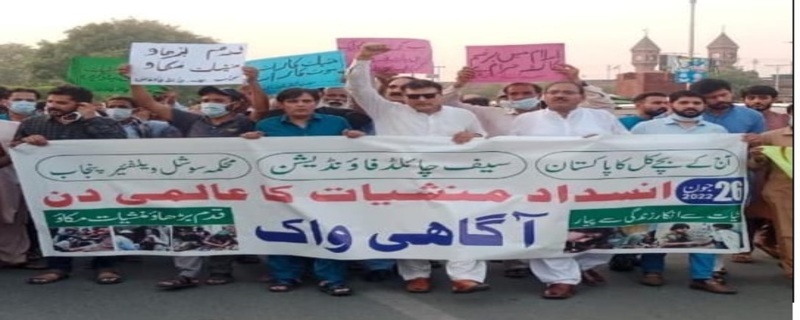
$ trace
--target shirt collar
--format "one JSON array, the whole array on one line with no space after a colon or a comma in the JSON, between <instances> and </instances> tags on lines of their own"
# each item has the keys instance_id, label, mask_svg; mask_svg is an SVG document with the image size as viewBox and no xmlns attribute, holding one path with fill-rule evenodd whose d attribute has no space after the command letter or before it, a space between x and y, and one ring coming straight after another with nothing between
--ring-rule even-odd
<instances>
[{"instance_id":1,"label":"shirt collar","mask_svg":"<svg viewBox=\"0 0 800 320\"><path fill-rule=\"evenodd\" d=\"M310 120L314 121L318 121L321 120L322 117L318 114L317 113L313 113L310 119ZM289 118L286 114L285 114L281 116L281 122L291 123L289 122L291 122Z\"/></svg>"},{"instance_id":2,"label":"shirt collar","mask_svg":"<svg viewBox=\"0 0 800 320\"><path fill-rule=\"evenodd\" d=\"M677 121L671 117L665 117L667 118L663 118L664 124L669 125L678 125ZM701 116L701 118L697 123L697 126L704 126L706 125L706 121L703 120Z\"/></svg>"}]
</instances>

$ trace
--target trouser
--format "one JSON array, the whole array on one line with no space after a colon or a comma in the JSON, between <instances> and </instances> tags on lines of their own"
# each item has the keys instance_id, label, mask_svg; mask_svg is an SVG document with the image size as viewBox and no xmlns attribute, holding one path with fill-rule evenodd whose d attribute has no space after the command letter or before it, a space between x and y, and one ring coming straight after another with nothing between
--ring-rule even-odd
<instances>
[{"instance_id":1,"label":"trouser","mask_svg":"<svg viewBox=\"0 0 800 320\"><path fill-rule=\"evenodd\" d=\"M576 285L580 283L582 271L589 270L601 265L608 263L612 256L609 254L590 254L586 253L576 257L562 258L555 258L533 259L529 260L529 267L536 277L542 282L546 284L565 284Z\"/></svg>"},{"instance_id":2,"label":"trouser","mask_svg":"<svg viewBox=\"0 0 800 320\"><path fill-rule=\"evenodd\" d=\"M764 194L765 199L775 213L775 218L774 222L781 262L781 266L788 277L793 277L793 213L793 189L781 189L779 190L767 190Z\"/></svg>"},{"instance_id":3,"label":"trouser","mask_svg":"<svg viewBox=\"0 0 800 320\"><path fill-rule=\"evenodd\" d=\"M487 270L486 261L468 260L466 261L447 261L446 266L446 271L449 277L452 281L461 280L470 280L478 282L484 282ZM431 265L429 260L397 260L398 271L402 278L407 281L417 278L430 278L431 274Z\"/></svg>"},{"instance_id":4,"label":"trouser","mask_svg":"<svg viewBox=\"0 0 800 320\"><path fill-rule=\"evenodd\" d=\"M688 256L689 260L690 273L693 280L707 280L713 277L714 268L717 255L715 254L690 253ZM666 253L654 253L652 254L642 254L641 259L641 268L643 273L664 273Z\"/></svg>"},{"instance_id":5,"label":"trouser","mask_svg":"<svg viewBox=\"0 0 800 320\"><path fill-rule=\"evenodd\" d=\"M193 256L177 256L173 258L174 265L178 270L180 276L195 278L201 273L204 262L208 264L208 269L211 274L225 274L229 275L233 273L233 267L232 265L236 257L231 255L225 255L223 256L209 256L205 262L203 257Z\"/></svg>"},{"instance_id":6,"label":"trouser","mask_svg":"<svg viewBox=\"0 0 800 320\"><path fill-rule=\"evenodd\" d=\"M48 269L56 270L64 273L68 273L72 272L73 268L73 258L69 257L47 257L47 261ZM91 260L91 268L97 270L110 269L114 267L116 259L116 257L96 257Z\"/></svg>"},{"instance_id":7,"label":"trouser","mask_svg":"<svg viewBox=\"0 0 800 320\"><path fill-rule=\"evenodd\" d=\"M302 276L309 258L295 256L279 255L271 255L268 260L268 265L271 271L273 278L278 281L289 282L299 280ZM344 284L347 271L347 261L326 259L313 258L313 267L315 276L321 281L324 281L334 285Z\"/></svg>"},{"instance_id":8,"label":"trouser","mask_svg":"<svg viewBox=\"0 0 800 320\"><path fill-rule=\"evenodd\" d=\"M369 271L392 270L396 264L396 260L382 259L372 259L370 260L364 260L363 263L364 267Z\"/></svg>"}]
</instances>

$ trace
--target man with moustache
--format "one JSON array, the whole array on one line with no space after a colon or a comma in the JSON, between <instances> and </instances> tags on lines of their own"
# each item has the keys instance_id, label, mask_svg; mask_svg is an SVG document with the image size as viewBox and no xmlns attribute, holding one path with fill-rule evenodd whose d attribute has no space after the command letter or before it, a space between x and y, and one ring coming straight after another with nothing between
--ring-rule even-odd
<instances>
[{"instance_id":1,"label":"man with moustache","mask_svg":"<svg viewBox=\"0 0 800 320\"><path fill-rule=\"evenodd\" d=\"M729 82L719 79L704 79L690 85L690 90L702 95L707 108L702 120L725 127L729 133L745 133L745 140L751 147L759 145L760 135L766 128L764 116L760 113L747 107L733 104L732 86ZM762 219L767 218L750 215L747 222L751 243L756 230L763 226ZM739 263L750 263L755 262L749 253L740 253L732 256L732 261ZM748 177L751 195L756 193L755 184L756 178L750 171ZM721 260L717 267L717 271L724 272ZM753 200L748 199L748 204Z\"/></svg>"},{"instance_id":2,"label":"man with moustache","mask_svg":"<svg viewBox=\"0 0 800 320\"><path fill-rule=\"evenodd\" d=\"M60 86L49 92L47 98L46 114L25 119L18 127L14 140L14 145L25 143L36 146L46 146L50 140L116 139L124 139L128 137L120 124L111 119L99 116L91 103L93 98L92 92L82 87L68 86ZM48 271L27 280L32 284L47 284L66 279L72 270L73 259L69 257L47 257ZM115 284L121 282L122 278L113 269L114 257L95 257L92 261L93 268L97 270L96 282L100 284Z\"/></svg>"},{"instance_id":3,"label":"man with moustache","mask_svg":"<svg viewBox=\"0 0 800 320\"><path fill-rule=\"evenodd\" d=\"M637 111L636 115L619 118L628 131L641 122L653 119L667 112L668 111L669 103L667 95L660 92L647 92L638 95L632 99L634 103Z\"/></svg>"}]
</instances>

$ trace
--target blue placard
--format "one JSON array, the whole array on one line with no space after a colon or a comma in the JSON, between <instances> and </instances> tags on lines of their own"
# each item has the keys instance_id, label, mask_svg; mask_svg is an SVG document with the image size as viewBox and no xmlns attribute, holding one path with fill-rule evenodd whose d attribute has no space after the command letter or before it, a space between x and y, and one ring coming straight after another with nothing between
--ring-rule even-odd
<instances>
[{"instance_id":1,"label":"blue placard","mask_svg":"<svg viewBox=\"0 0 800 320\"><path fill-rule=\"evenodd\" d=\"M259 69L259 82L261 86L268 94L273 95L285 89L295 87L306 88L343 87L342 77L345 69L344 54L339 51L329 51L316 53L279 57L249 61L245 64Z\"/></svg>"}]
</instances>

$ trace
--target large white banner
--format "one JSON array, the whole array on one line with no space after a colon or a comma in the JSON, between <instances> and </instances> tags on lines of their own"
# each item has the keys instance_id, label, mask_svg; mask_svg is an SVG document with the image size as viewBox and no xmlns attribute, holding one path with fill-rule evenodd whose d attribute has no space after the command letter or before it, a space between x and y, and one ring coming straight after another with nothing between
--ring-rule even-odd
<instances>
[{"instance_id":1,"label":"large white banner","mask_svg":"<svg viewBox=\"0 0 800 320\"><path fill-rule=\"evenodd\" d=\"M394 258L407 259L491 259L549 257L581 253L702 252L732 253L747 250L741 207L746 195L746 148L739 135L675 136L648 135L581 138L551 138L505 137L456 145L446 138L367 137L356 139L333 137L241 139L237 138L70 141L53 141L46 147L22 145L11 152L27 201L34 216L45 255L76 256L140 254L167 255L281 254L342 259Z\"/></svg>"}]
</instances>

